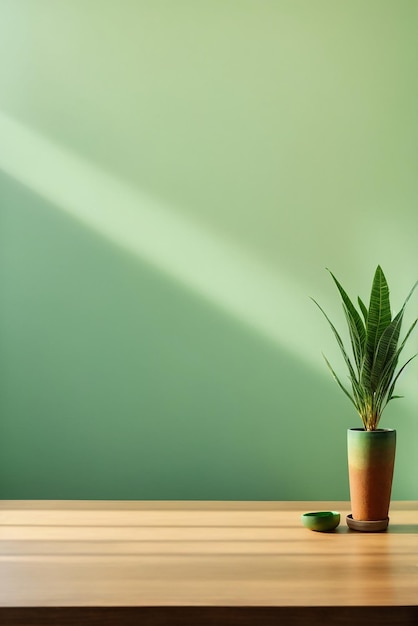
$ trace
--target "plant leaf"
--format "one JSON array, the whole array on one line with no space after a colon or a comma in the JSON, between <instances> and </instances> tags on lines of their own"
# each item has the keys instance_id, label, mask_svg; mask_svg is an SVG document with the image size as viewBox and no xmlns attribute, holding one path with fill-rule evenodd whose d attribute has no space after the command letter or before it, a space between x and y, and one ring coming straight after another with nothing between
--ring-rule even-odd
<instances>
[{"instance_id":1,"label":"plant leaf","mask_svg":"<svg viewBox=\"0 0 418 626\"><path fill-rule=\"evenodd\" d=\"M398 357L406 341L418 320L413 323L403 341L398 352L397 348L405 307L411 296L418 284L418 280L413 286L403 304L402 308L396 316L383 332L381 336L375 353L371 371L370 381L372 390L376 390L385 370L387 364L391 361L393 356L396 352ZM394 366L396 368L397 357Z\"/></svg>"},{"instance_id":2,"label":"plant leaf","mask_svg":"<svg viewBox=\"0 0 418 626\"><path fill-rule=\"evenodd\" d=\"M328 270L332 277L341 295L349 329L352 348L353 353L359 374L361 370L364 358L364 353L366 338L366 332L364 324L357 310L352 303L347 293L331 271Z\"/></svg>"},{"instance_id":3,"label":"plant leaf","mask_svg":"<svg viewBox=\"0 0 418 626\"><path fill-rule=\"evenodd\" d=\"M386 404L391 400L395 398L401 396L394 396L392 395L397 381L399 377L402 372L406 367L417 355L418 354L415 354L406 361L402 367L401 367L393 381L388 393Z\"/></svg>"},{"instance_id":4,"label":"plant leaf","mask_svg":"<svg viewBox=\"0 0 418 626\"><path fill-rule=\"evenodd\" d=\"M318 303L317 301L312 298L312 300L317 306L326 318L332 329L338 344L343 355L343 357L349 370L350 376L351 379L357 381L356 374L354 369L348 356L346 351L342 340L337 330L324 310Z\"/></svg>"},{"instance_id":5,"label":"plant leaf","mask_svg":"<svg viewBox=\"0 0 418 626\"><path fill-rule=\"evenodd\" d=\"M375 272L371 292L366 328L366 340L365 355L361 375L362 382L366 387L370 387L371 383L371 376L375 353L379 340L384 330L391 323L391 316L389 295L389 291L386 279L379 264Z\"/></svg>"},{"instance_id":6,"label":"plant leaf","mask_svg":"<svg viewBox=\"0 0 418 626\"><path fill-rule=\"evenodd\" d=\"M344 386L339 379L339 378L328 360L325 356L323 353L323 357L333 377L342 390L345 394L351 401L358 411L358 407L353 397L352 396Z\"/></svg>"},{"instance_id":7,"label":"plant leaf","mask_svg":"<svg viewBox=\"0 0 418 626\"><path fill-rule=\"evenodd\" d=\"M374 353L383 330L388 326L391 321L391 317L389 293L388 285L386 279L380 266L378 266L375 273L372 286L368 315L367 328L367 346L370 352Z\"/></svg>"},{"instance_id":8,"label":"plant leaf","mask_svg":"<svg viewBox=\"0 0 418 626\"><path fill-rule=\"evenodd\" d=\"M394 354L396 353L400 331L402 323L404 309L402 309L389 325L384 330L379 340L375 353L370 375L370 385L373 392L377 389L387 363L391 361Z\"/></svg>"},{"instance_id":9,"label":"plant leaf","mask_svg":"<svg viewBox=\"0 0 418 626\"><path fill-rule=\"evenodd\" d=\"M397 373L395 380L394 378L396 367L401 353L408 338L418 322L417 318L411 326L408 331L397 351L387 363L385 368L381 376L378 387L376 391L377 405L380 411L383 411L383 409L389 401L393 393L397 379L398 379L400 372ZM411 357L402 369L406 366L413 357Z\"/></svg>"},{"instance_id":10,"label":"plant leaf","mask_svg":"<svg viewBox=\"0 0 418 626\"><path fill-rule=\"evenodd\" d=\"M368 312L367 308L359 296L358 298L358 303L362 312L364 319L365 324L367 324Z\"/></svg>"}]
</instances>

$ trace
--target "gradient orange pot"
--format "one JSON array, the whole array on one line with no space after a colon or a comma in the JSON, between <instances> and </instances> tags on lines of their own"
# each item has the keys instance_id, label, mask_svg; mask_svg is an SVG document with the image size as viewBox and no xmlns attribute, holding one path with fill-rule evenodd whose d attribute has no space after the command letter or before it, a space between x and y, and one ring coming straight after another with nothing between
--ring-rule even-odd
<instances>
[{"instance_id":1,"label":"gradient orange pot","mask_svg":"<svg viewBox=\"0 0 418 626\"><path fill-rule=\"evenodd\" d=\"M353 519L359 521L374 521L387 519L389 511L396 449L396 431L391 429L379 429L375 431L369 431L359 428L348 429L348 456L350 495Z\"/></svg>"}]
</instances>

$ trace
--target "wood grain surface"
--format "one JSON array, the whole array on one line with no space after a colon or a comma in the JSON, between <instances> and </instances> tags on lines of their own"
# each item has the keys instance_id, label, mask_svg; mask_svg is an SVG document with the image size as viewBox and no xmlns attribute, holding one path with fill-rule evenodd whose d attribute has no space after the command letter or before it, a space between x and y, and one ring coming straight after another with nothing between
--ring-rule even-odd
<instances>
[{"instance_id":1,"label":"wood grain surface","mask_svg":"<svg viewBox=\"0 0 418 626\"><path fill-rule=\"evenodd\" d=\"M418 502L394 502L391 507L389 531L382 533L358 533L347 528L344 520L350 506L343 502L195 502L71 501L0 501L0 624L121 624L274 624L279 614L283 624L322 623L331 616L335 624L355 623L382 624L418 624ZM304 511L337 510L341 512L341 526L333 533L316 533L302 527L300 517Z\"/></svg>"}]
</instances>

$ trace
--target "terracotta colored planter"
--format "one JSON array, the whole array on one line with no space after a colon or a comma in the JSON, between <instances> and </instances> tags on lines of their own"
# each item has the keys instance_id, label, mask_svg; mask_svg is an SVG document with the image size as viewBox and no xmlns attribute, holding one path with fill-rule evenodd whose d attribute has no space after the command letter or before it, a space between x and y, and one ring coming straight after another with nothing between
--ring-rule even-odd
<instances>
[{"instance_id":1,"label":"terracotta colored planter","mask_svg":"<svg viewBox=\"0 0 418 626\"><path fill-rule=\"evenodd\" d=\"M350 494L353 520L360 521L368 521L387 520L389 511L396 447L396 431L389 429L381 429L374 431L366 431L360 428L348 429L348 455Z\"/></svg>"}]
</instances>

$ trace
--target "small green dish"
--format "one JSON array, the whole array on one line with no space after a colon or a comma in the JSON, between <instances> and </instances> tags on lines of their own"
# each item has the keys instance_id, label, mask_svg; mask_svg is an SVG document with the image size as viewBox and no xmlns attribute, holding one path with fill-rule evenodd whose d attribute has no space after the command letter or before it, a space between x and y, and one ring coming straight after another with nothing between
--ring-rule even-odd
<instances>
[{"instance_id":1,"label":"small green dish","mask_svg":"<svg viewBox=\"0 0 418 626\"><path fill-rule=\"evenodd\" d=\"M307 528L314 531L324 532L328 532L333 530L338 527L340 520L340 513L333 511L321 511L317 512L309 512L302 515L301 517L303 525Z\"/></svg>"}]
</instances>

